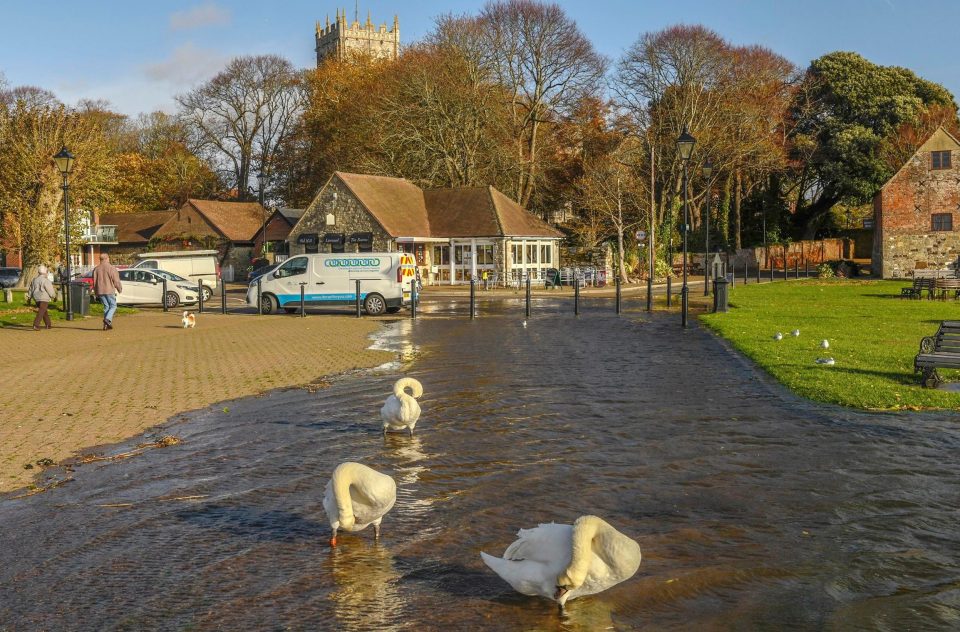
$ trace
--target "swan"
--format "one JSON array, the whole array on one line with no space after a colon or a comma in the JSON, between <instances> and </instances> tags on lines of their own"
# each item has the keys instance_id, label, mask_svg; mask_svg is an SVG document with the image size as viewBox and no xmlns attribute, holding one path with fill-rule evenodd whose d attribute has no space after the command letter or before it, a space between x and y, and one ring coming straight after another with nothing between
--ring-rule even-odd
<instances>
[{"instance_id":1,"label":"swan","mask_svg":"<svg viewBox=\"0 0 960 632\"><path fill-rule=\"evenodd\" d=\"M360 531L373 523L376 540L380 535L380 525L384 515L394 506L396 499L396 484L393 478L388 475L380 473L365 465L353 462L344 462L336 467L330 480L326 486L323 506L331 526L330 546L336 546L337 532L341 529L352 532Z\"/></svg>"},{"instance_id":2,"label":"swan","mask_svg":"<svg viewBox=\"0 0 960 632\"><path fill-rule=\"evenodd\" d=\"M562 609L568 600L601 592L633 576L641 564L641 550L637 542L621 533L599 517L587 515L577 519L573 525L550 523L531 529L520 529L518 539L508 547L501 558L480 552L484 563L521 594L554 599Z\"/></svg>"},{"instance_id":3,"label":"swan","mask_svg":"<svg viewBox=\"0 0 960 632\"><path fill-rule=\"evenodd\" d=\"M384 435L388 431L401 431L406 427L412 437L414 428L420 416L421 410L416 400L423 395L423 389L421 383L414 378L401 378L394 383L393 394L388 397L380 412L383 425ZM406 392L407 387L412 391L412 395Z\"/></svg>"},{"instance_id":4,"label":"swan","mask_svg":"<svg viewBox=\"0 0 960 632\"><path fill-rule=\"evenodd\" d=\"M783 339L783 334L780 332L778 332L773 336L774 340L779 341Z\"/></svg>"},{"instance_id":5,"label":"swan","mask_svg":"<svg viewBox=\"0 0 960 632\"><path fill-rule=\"evenodd\" d=\"M799 337L800 335L800 330L798 329L794 329L791 333L792 336L795 337Z\"/></svg>"},{"instance_id":6,"label":"swan","mask_svg":"<svg viewBox=\"0 0 960 632\"><path fill-rule=\"evenodd\" d=\"M830 345L828 340L827 339L823 339L820 344L820 348L825 349L829 349Z\"/></svg>"}]
</instances>

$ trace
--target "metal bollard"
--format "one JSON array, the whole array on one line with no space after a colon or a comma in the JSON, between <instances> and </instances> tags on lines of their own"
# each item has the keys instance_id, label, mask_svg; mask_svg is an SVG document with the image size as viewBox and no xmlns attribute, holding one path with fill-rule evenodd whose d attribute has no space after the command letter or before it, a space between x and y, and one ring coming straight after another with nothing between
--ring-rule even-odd
<instances>
[{"instance_id":1,"label":"metal bollard","mask_svg":"<svg viewBox=\"0 0 960 632\"><path fill-rule=\"evenodd\" d=\"M198 302L198 313L203 313L203 308L204 302L203 298L204 294L203 290L204 288L202 282L198 284L199 291Z\"/></svg>"},{"instance_id":2,"label":"metal bollard","mask_svg":"<svg viewBox=\"0 0 960 632\"><path fill-rule=\"evenodd\" d=\"M258 276L257 281L257 297L258 315L263 315L262 306L263 306L262 301L262 280Z\"/></svg>"},{"instance_id":3,"label":"metal bollard","mask_svg":"<svg viewBox=\"0 0 960 632\"><path fill-rule=\"evenodd\" d=\"M226 288L225 283L221 282L221 313L225 315L227 313L227 309Z\"/></svg>"},{"instance_id":4,"label":"metal bollard","mask_svg":"<svg viewBox=\"0 0 960 632\"><path fill-rule=\"evenodd\" d=\"M355 300L356 304L356 317L361 318L361 280L356 280Z\"/></svg>"},{"instance_id":5,"label":"metal bollard","mask_svg":"<svg viewBox=\"0 0 960 632\"><path fill-rule=\"evenodd\" d=\"M653 278L648 276L647 283L647 298L646 311L652 311L653 295Z\"/></svg>"},{"instance_id":6,"label":"metal bollard","mask_svg":"<svg viewBox=\"0 0 960 632\"><path fill-rule=\"evenodd\" d=\"M303 318L305 317L305 283L301 281L300 286L300 317Z\"/></svg>"},{"instance_id":7,"label":"metal bollard","mask_svg":"<svg viewBox=\"0 0 960 632\"><path fill-rule=\"evenodd\" d=\"M411 288L411 316L414 321L417 317L417 300L418 298L416 286L416 279L412 279L410 282Z\"/></svg>"},{"instance_id":8,"label":"metal bollard","mask_svg":"<svg viewBox=\"0 0 960 632\"><path fill-rule=\"evenodd\" d=\"M736 277L735 266L734 264L732 273L729 274L729 278L731 283L731 288L734 288L736 285Z\"/></svg>"},{"instance_id":9,"label":"metal bollard","mask_svg":"<svg viewBox=\"0 0 960 632\"><path fill-rule=\"evenodd\" d=\"M799 279L800 278L799 271L799 260L795 260L795 279Z\"/></svg>"},{"instance_id":10,"label":"metal bollard","mask_svg":"<svg viewBox=\"0 0 960 632\"><path fill-rule=\"evenodd\" d=\"M525 315L528 320L531 316L531 280L529 275L526 280L525 305Z\"/></svg>"},{"instance_id":11,"label":"metal bollard","mask_svg":"<svg viewBox=\"0 0 960 632\"><path fill-rule=\"evenodd\" d=\"M579 317L580 309L580 281L579 277L575 276L574 283L574 299L575 315Z\"/></svg>"},{"instance_id":12,"label":"metal bollard","mask_svg":"<svg viewBox=\"0 0 960 632\"><path fill-rule=\"evenodd\" d=\"M774 280L775 270L775 263L771 262L769 264L769 274L770 280L772 283L775 279Z\"/></svg>"},{"instance_id":13,"label":"metal bollard","mask_svg":"<svg viewBox=\"0 0 960 632\"><path fill-rule=\"evenodd\" d=\"M469 306L470 312L470 319L473 320L476 316L476 283L475 279L470 279L470 302Z\"/></svg>"},{"instance_id":14,"label":"metal bollard","mask_svg":"<svg viewBox=\"0 0 960 632\"><path fill-rule=\"evenodd\" d=\"M809 260L805 260L805 279L809 279L810 274L809 273Z\"/></svg>"},{"instance_id":15,"label":"metal bollard","mask_svg":"<svg viewBox=\"0 0 960 632\"><path fill-rule=\"evenodd\" d=\"M788 281L788 263L786 255L785 254L783 265L784 281Z\"/></svg>"},{"instance_id":16,"label":"metal bollard","mask_svg":"<svg viewBox=\"0 0 960 632\"><path fill-rule=\"evenodd\" d=\"M757 283L759 284L761 281L761 266L759 261L758 259L757 266Z\"/></svg>"},{"instance_id":17,"label":"metal bollard","mask_svg":"<svg viewBox=\"0 0 960 632\"><path fill-rule=\"evenodd\" d=\"M672 278L668 273L666 285L666 307L670 309L672 302L672 290L671 292Z\"/></svg>"},{"instance_id":18,"label":"metal bollard","mask_svg":"<svg viewBox=\"0 0 960 632\"><path fill-rule=\"evenodd\" d=\"M168 290L167 279L164 277L162 280L163 289L162 287L163 295L163 312L168 312L169 310L167 295Z\"/></svg>"},{"instance_id":19,"label":"metal bollard","mask_svg":"<svg viewBox=\"0 0 960 632\"><path fill-rule=\"evenodd\" d=\"M616 314L621 314L621 280L618 274L616 278L616 300L615 304L616 308Z\"/></svg>"}]
</instances>

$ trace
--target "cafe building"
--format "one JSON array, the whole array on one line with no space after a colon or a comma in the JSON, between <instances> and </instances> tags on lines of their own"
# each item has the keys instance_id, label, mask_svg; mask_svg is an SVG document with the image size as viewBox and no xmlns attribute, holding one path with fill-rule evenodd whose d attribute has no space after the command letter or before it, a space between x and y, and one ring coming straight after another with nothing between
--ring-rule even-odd
<instances>
[{"instance_id":1,"label":"cafe building","mask_svg":"<svg viewBox=\"0 0 960 632\"><path fill-rule=\"evenodd\" d=\"M493 187L466 187L423 190L405 179L340 172L335 172L307 208L288 236L290 254L315 253L404 251L414 255L424 284L454 284L487 278L495 283L504 284L527 275L536 280L545 278L547 268L560 268L559 244L563 235Z\"/></svg>"}]
</instances>

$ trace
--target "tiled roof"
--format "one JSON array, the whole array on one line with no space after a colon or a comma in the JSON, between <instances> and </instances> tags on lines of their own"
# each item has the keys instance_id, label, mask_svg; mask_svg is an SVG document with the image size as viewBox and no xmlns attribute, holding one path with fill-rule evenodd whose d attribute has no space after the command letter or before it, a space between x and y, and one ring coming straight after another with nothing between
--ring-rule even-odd
<instances>
[{"instance_id":1,"label":"tiled roof","mask_svg":"<svg viewBox=\"0 0 960 632\"><path fill-rule=\"evenodd\" d=\"M283 215L292 226L296 224L303 215L306 209L281 208L277 211L282 215Z\"/></svg>"},{"instance_id":2,"label":"tiled roof","mask_svg":"<svg viewBox=\"0 0 960 632\"><path fill-rule=\"evenodd\" d=\"M496 237L505 236L559 238L563 235L493 187L467 187L423 190L405 179L339 172L334 175L343 182L392 237Z\"/></svg>"},{"instance_id":3,"label":"tiled roof","mask_svg":"<svg viewBox=\"0 0 960 632\"><path fill-rule=\"evenodd\" d=\"M159 228L176 214L175 210L142 212L128 213L114 213L100 215L98 221L99 225L117 225L117 239L119 243L147 243L153 235Z\"/></svg>"},{"instance_id":4,"label":"tiled roof","mask_svg":"<svg viewBox=\"0 0 960 632\"><path fill-rule=\"evenodd\" d=\"M389 177L336 172L336 176L344 183L391 236L430 236L430 228L425 205L423 190L405 179Z\"/></svg>"},{"instance_id":5,"label":"tiled roof","mask_svg":"<svg viewBox=\"0 0 960 632\"><path fill-rule=\"evenodd\" d=\"M221 233L230 241L241 242L252 241L255 235L261 230L264 219L265 210L258 202L226 202L222 201L189 199L186 203L192 206L200 213Z\"/></svg>"}]
</instances>

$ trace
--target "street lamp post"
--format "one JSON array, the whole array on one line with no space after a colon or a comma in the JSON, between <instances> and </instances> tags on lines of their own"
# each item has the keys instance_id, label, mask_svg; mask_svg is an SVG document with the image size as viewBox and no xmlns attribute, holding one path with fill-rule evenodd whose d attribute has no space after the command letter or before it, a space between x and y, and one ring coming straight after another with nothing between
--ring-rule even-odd
<instances>
[{"instance_id":1,"label":"street lamp post","mask_svg":"<svg viewBox=\"0 0 960 632\"><path fill-rule=\"evenodd\" d=\"M70 240L69 203L68 195L69 187L69 176L72 171L75 159L66 147L62 146L61 150L54 156L55 163L63 178L62 184L64 201L65 245L65 268L66 284L64 288L64 306L66 313L66 320L73 321L72 306L70 302L71 257Z\"/></svg>"},{"instance_id":2,"label":"street lamp post","mask_svg":"<svg viewBox=\"0 0 960 632\"><path fill-rule=\"evenodd\" d=\"M689 220L688 179L688 164L696 142L695 138L684 128L683 132L677 139L676 143L683 165L683 229L682 238L683 260L683 275L681 297L682 327L686 328L688 324L688 302L689 298L688 277L688 242Z\"/></svg>"},{"instance_id":3,"label":"street lamp post","mask_svg":"<svg viewBox=\"0 0 960 632\"><path fill-rule=\"evenodd\" d=\"M259 171L256 177L258 184L258 196L262 211L262 221L261 244L262 252L265 259L266 257L267 248L266 245L266 210L264 206L264 191L267 178L266 174L262 171Z\"/></svg>"},{"instance_id":4,"label":"street lamp post","mask_svg":"<svg viewBox=\"0 0 960 632\"><path fill-rule=\"evenodd\" d=\"M710 209L710 202L711 198L710 193L710 177L712 173L713 165L712 160L708 157L703 165L702 170L704 175L707 180L707 188L705 198L705 235L704 258L704 296L709 296L709 270L708 263L709 253Z\"/></svg>"}]
</instances>

